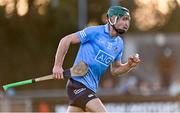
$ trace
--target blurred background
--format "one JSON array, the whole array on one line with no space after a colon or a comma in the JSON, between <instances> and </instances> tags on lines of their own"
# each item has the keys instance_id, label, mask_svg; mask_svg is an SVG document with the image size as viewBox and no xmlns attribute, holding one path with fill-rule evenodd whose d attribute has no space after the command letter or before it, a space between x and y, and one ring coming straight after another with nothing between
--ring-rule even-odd
<instances>
[{"instance_id":1,"label":"blurred background","mask_svg":"<svg viewBox=\"0 0 180 113\"><path fill-rule=\"evenodd\" d=\"M139 66L127 74L117 77L112 77L108 69L103 77L100 84L100 88L97 93L110 112L180 112L180 58L179 60L180 54L180 0L0 0L0 84L1 86L9 83L28 79L38 77L52 73L54 58L59 41L65 36L89 26L105 24L106 12L110 5L121 5L129 9L132 17L131 26L127 34L124 35L125 39L125 50L123 56L123 62L126 62L129 55L140 54L141 62ZM22 86L8 90L6 93L0 88L0 112L62 112L66 111L68 103L65 92L66 80L53 80ZM75 58L79 45L71 45L64 62L64 69L71 67Z\"/></svg>"}]
</instances>

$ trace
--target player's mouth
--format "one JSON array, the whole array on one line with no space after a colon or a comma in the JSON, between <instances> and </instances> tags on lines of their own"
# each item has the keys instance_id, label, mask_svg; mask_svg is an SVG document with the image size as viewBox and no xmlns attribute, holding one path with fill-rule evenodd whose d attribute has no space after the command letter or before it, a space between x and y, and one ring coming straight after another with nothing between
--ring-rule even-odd
<instances>
[{"instance_id":1,"label":"player's mouth","mask_svg":"<svg viewBox=\"0 0 180 113\"><path fill-rule=\"evenodd\" d=\"M126 26L123 27L124 30L128 30L128 27Z\"/></svg>"}]
</instances>

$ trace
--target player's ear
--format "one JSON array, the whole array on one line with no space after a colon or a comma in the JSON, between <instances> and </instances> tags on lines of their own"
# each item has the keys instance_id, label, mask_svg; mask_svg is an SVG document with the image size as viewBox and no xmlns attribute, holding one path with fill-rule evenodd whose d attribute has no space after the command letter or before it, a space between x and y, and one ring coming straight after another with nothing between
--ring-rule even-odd
<instances>
[{"instance_id":1,"label":"player's ear","mask_svg":"<svg viewBox=\"0 0 180 113\"><path fill-rule=\"evenodd\" d=\"M115 21L116 16L112 16L110 19L113 24Z\"/></svg>"}]
</instances>

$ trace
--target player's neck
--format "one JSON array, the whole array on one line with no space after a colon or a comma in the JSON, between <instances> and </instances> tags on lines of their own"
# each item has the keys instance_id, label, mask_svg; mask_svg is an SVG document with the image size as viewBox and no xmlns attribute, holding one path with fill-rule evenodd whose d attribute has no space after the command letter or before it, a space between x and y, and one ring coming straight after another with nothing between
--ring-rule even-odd
<instances>
[{"instance_id":1,"label":"player's neck","mask_svg":"<svg viewBox=\"0 0 180 113\"><path fill-rule=\"evenodd\" d=\"M109 33L112 38L117 36L117 32L110 26L109 27Z\"/></svg>"}]
</instances>

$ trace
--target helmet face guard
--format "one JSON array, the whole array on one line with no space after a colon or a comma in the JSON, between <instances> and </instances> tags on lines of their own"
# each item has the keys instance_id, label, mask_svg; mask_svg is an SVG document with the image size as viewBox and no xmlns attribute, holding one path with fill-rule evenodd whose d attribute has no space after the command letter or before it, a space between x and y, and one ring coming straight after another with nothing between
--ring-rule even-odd
<instances>
[{"instance_id":1,"label":"helmet face guard","mask_svg":"<svg viewBox=\"0 0 180 113\"><path fill-rule=\"evenodd\" d=\"M119 6L114 6L110 7L107 13L108 22L118 34L122 34L125 33L125 30L121 29L117 29L115 26L115 25L117 22L117 20L124 16L126 16L130 17L129 10L123 7ZM114 16L115 16L115 21L112 23L113 22L109 19Z\"/></svg>"}]
</instances>

